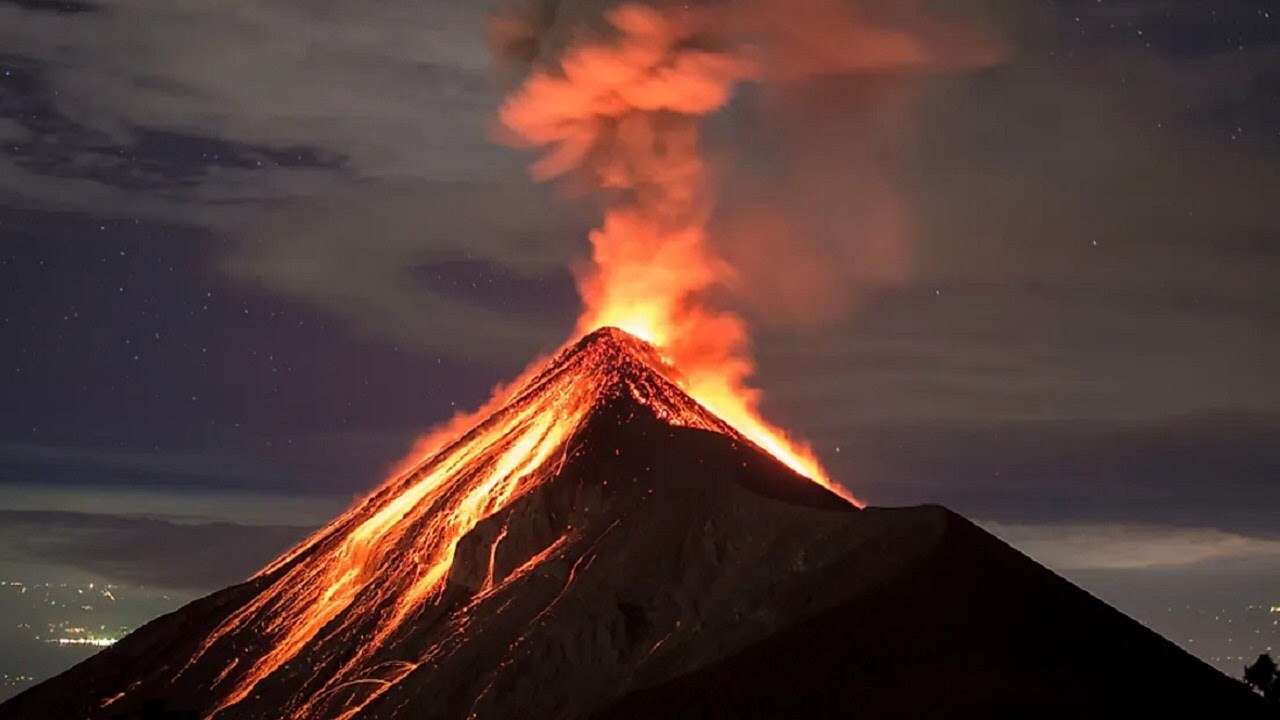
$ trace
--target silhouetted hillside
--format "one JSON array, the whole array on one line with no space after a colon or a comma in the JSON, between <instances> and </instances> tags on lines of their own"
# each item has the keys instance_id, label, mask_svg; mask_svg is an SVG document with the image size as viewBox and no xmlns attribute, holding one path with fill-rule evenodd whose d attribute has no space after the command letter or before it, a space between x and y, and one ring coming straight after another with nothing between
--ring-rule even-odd
<instances>
[{"instance_id":1,"label":"silhouetted hillside","mask_svg":"<svg viewBox=\"0 0 1280 720\"><path fill-rule=\"evenodd\" d=\"M565 351L473 430L385 485L250 581L212 595L147 625L102 653L0 705L2 720L52 720L144 717L150 707L226 720L303 718L332 719L596 718L1073 717L1250 717L1261 705L1244 688L942 507L858 510L758 449L678 389L674 374L650 347L618 331L604 329Z\"/></svg>"}]
</instances>

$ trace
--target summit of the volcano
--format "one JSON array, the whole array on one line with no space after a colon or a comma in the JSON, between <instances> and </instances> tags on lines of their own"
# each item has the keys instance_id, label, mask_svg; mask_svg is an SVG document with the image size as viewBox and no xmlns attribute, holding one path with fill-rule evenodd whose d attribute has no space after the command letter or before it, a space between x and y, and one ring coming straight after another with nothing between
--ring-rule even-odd
<instances>
[{"instance_id":1,"label":"summit of the volcano","mask_svg":"<svg viewBox=\"0 0 1280 720\"><path fill-rule=\"evenodd\" d=\"M616 327L602 327L584 336L561 351L538 373L511 395L506 407L494 414L499 415L509 408L545 401L548 395L572 394L580 398L582 407L589 410L622 399L639 403L661 419L675 425L702 428L740 439L738 431L705 408L679 387L680 372L668 362L654 346Z\"/></svg>"}]
</instances>

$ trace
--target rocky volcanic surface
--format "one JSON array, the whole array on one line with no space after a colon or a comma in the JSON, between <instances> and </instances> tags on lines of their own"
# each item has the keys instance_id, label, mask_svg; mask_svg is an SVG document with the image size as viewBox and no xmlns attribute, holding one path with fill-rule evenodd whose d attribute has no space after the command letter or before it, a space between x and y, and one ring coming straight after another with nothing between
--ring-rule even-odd
<instances>
[{"instance_id":1,"label":"rocky volcanic surface","mask_svg":"<svg viewBox=\"0 0 1280 720\"><path fill-rule=\"evenodd\" d=\"M328 676L379 630L380 614L333 624L241 701L217 712L219 720L293 717L390 719L715 718L958 717L1256 717L1261 708L1238 684L941 507L858 510L730 433L671 424L670 412L704 412L670 383L665 369L637 341L616 331L601 331L557 359L555 367L590 361L594 405L534 486L461 537L442 593L424 604L353 682L323 690ZM209 596L145 626L104 652L0 705L2 720L58 720L139 717L148 701L163 703L171 717L207 717L225 698L224 684L268 651L263 638L241 632L199 654L206 636L317 549L306 549L271 573ZM636 386L660 393L662 402L647 402Z\"/></svg>"}]
</instances>

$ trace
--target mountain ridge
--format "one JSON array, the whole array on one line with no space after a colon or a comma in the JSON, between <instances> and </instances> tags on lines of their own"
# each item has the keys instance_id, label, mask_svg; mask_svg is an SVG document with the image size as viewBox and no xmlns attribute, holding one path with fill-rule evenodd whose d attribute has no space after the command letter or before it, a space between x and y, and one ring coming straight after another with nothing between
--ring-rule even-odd
<instances>
[{"instance_id":1,"label":"mountain ridge","mask_svg":"<svg viewBox=\"0 0 1280 720\"><path fill-rule=\"evenodd\" d=\"M927 696L936 703L914 716L958 717L994 707L1042 717L1027 690L1096 685L1110 695L1084 692L1074 706L1095 718L1135 694L1097 654L1119 646L1145 674L1169 675L1224 709L1250 712L1248 693L1208 667L944 508L859 509L770 456L682 392L657 350L618 330L602 330L572 344L510 394L502 407L377 490L256 576L150 623L94 657L0 705L2 720L100 720L137 713L150 700L214 720L303 719L627 718L665 714L704 716L840 717L852 707L878 718ZM946 665L992 669L954 697L912 691L910 658L945 647ZM1045 643L1076 663L1036 663ZM1051 623L1026 608L1061 607L1064 617ZM836 681L854 680L862 695L832 693ZM731 699L713 692L723 682L740 686Z\"/></svg>"}]
</instances>

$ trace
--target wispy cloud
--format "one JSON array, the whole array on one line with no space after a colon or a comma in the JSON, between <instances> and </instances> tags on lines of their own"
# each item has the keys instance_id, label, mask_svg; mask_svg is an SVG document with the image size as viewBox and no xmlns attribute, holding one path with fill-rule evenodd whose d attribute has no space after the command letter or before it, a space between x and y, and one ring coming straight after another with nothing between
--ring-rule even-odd
<instances>
[{"instance_id":1,"label":"wispy cloud","mask_svg":"<svg viewBox=\"0 0 1280 720\"><path fill-rule=\"evenodd\" d=\"M354 500L352 495L309 495L227 490L115 486L99 484L49 484L0 482L0 511L35 513L67 513L124 517L145 517L177 524L231 523L242 526L278 526L311 527L323 524L346 508Z\"/></svg>"},{"instance_id":2,"label":"wispy cloud","mask_svg":"<svg viewBox=\"0 0 1280 720\"><path fill-rule=\"evenodd\" d=\"M10 118L0 117L0 144L12 144L26 141L30 136L29 131L20 123Z\"/></svg>"},{"instance_id":3,"label":"wispy cloud","mask_svg":"<svg viewBox=\"0 0 1280 720\"><path fill-rule=\"evenodd\" d=\"M153 452L116 450L96 447L34 444L30 443L0 443L0 469L13 468L68 469L87 476L104 474L123 475L136 479L141 476L166 479L177 482L194 478L219 478L230 483L267 479L273 474L270 469L239 456L230 454ZM13 475L16 471L11 470L4 474Z\"/></svg>"},{"instance_id":4,"label":"wispy cloud","mask_svg":"<svg viewBox=\"0 0 1280 720\"><path fill-rule=\"evenodd\" d=\"M1218 561L1268 559L1280 560L1280 540L1247 536L1210 528L1185 528L1149 525L1111 524L1078 524L1038 525L983 523L984 527L1041 563L1058 570L1132 570L1196 566Z\"/></svg>"},{"instance_id":5,"label":"wispy cloud","mask_svg":"<svg viewBox=\"0 0 1280 720\"><path fill-rule=\"evenodd\" d=\"M460 301L412 272L416 267L461 259L490 263L501 272L536 278L564 276L574 240L581 240L586 226L552 202L550 192L525 182L522 157L489 141L486 132L497 96L483 39L483 7L438 1L354 6L274 3L251 0L213 6L109 0L97 12L66 15L0 3L0 43L23 82L0 85L0 92L19 93L13 118L21 125L36 107L44 117L9 133L28 132L32 140L0 154L0 185L13 203L200 225L230 242L225 267L232 276L275 293L317 304L352 321L352 327L412 347L489 358L502 351L533 352L561 330L551 318L505 315ZM492 336L473 343L473 327L486 327ZM177 157L183 168L153 166ZM159 188L151 182L182 171Z\"/></svg>"},{"instance_id":6,"label":"wispy cloud","mask_svg":"<svg viewBox=\"0 0 1280 720\"><path fill-rule=\"evenodd\" d=\"M208 591L241 581L306 534L307 528L272 526L249 526L227 523L183 524L150 518L57 512L20 512L0 510L0 564L38 566L51 573L58 567L72 568L115 583Z\"/></svg>"}]
</instances>

